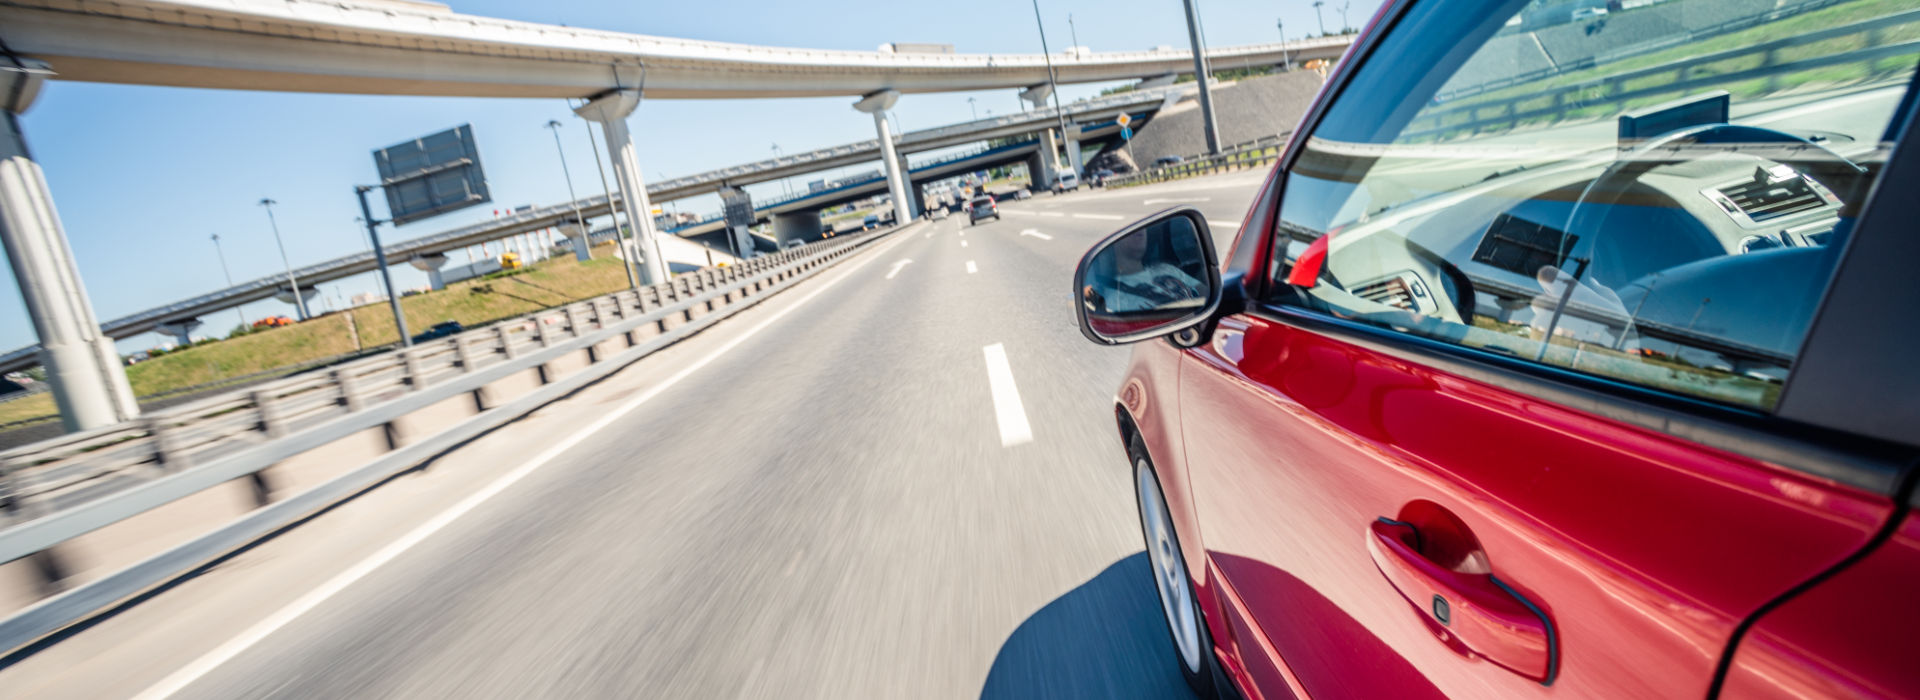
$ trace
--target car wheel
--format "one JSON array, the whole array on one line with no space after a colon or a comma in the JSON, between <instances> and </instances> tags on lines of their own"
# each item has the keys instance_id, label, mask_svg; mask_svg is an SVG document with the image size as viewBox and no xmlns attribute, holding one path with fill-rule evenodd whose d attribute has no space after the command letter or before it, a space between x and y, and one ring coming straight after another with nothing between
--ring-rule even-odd
<instances>
[{"instance_id":1,"label":"car wheel","mask_svg":"<svg viewBox=\"0 0 1920 700\"><path fill-rule=\"evenodd\" d=\"M1192 584L1157 476L1143 445L1136 436L1129 452L1133 462L1137 499L1148 556L1163 618L1167 624L1174 650L1174 659L1186 681L1199 698L1208 699L1235 696L1222 694L1221 687L1230 685L1222 680L1212 653L1212 642Z\"/></svg>"}]
</instances>

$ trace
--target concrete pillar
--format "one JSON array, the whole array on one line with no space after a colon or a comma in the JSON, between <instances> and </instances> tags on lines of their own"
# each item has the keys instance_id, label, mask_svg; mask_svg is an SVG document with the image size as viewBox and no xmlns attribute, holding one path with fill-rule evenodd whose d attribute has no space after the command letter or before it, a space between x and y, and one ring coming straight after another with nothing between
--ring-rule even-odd
<instances>
[{"instance_id":1,"label":"concrete pillar","mask_svg":"<svg viewBox=\"0 0 1920 700\"><path fill-rule=\"evenodd\" d=\"M437 291L445 289L445 282L440 268L444 267L448 260L446 255L437 253L422 255L417 255L408 261L414 268L427 272L431 289ZM492 257L482 243L482 255L488 258Z\"/></svg>"},{"instance_id":2,"label":"concrete pillar","mask_svg":"<svg viewBox=\"0 0 1920 700\"><path fill-rule=\"evenodd\" d=\"M592 259L591 245L587 227L575 221L567 220L558 227L563 235L568 239L578 261L587 261Z\"/></svg>"},{"instance_id":3,"label":"concrete pillar","mask_svg":"<svg viewBox=\"0 0 1920 700\"><path fill-rule=\"evenodd\" d=\"M191 332L203 325L200 320L193 318L167 321L157 324L157 329L164 333L174 336L178 347L184 347L192 345Z\"/></svg>"},{"instance_id":4,"label":"concrete pillar","mask_svg":"<svg viewBox=\"0 0 1920 700\"><path fill-rule=\"evenodd\" d=\"M775 239L784 251L789 241L813 242L822 239L822 218L818 211L803 211L772 215L772 221Z\"/></svg>"},{"instance_id":5,"label":"concrete pillar","mask_svg":"<svg viewBox=\"0 0 1920 700\"><path fill-rule=\"evenodd\" d=\"M1043 83L1027 88L1018 95L1020 99L1032 105L1031 109L1040 109L1044 107L1047 100L1052 94L1053 90L1052 85L1047 83Z\"/></svg>"},{"instance_id":6,"label":"concrete pillar","mask_svg":"<svg viewBox=\"0 0 1920 700\"><path fill-rule=\"evenodd\" d=\"M912 218L904 172L894 143L890 125L884 112L896 103L901 93L893 90L882 90L868 95L853 105L856 110L873 114L877 133L882 152L882 160L896 217L896 225L906 225Z\"/></svg>"},{"instance_id":7,"label":"concrete pillar","mask_svg":"<svg viewBox=\"0 0 1920 700\"><path fill-rule=\"evenodd\" d=\"M1039 186L1044 189L1051 190L1054 183L1057 179L1060 167L1058 159L1059 145L1053 128L1046 128L1041 135L1041 146L1040 159L1044 173L1044 180Z\"/></svg>"},{"instance_id":8,"label":"concrete pillar","mask_svg":"<svg viewBox=\"0 0 1920 700\"><path fill-rule=\"evenodd\" d=\"M621 195L621 207L634 236L634 243L640 257L641 285L650 285L666 281L669 277L650 213L651 209L636 151L625 120L638 106L641 94L638 90L614 90L602 94L574 111L581 117L601 124ZM576 256L588 255L583 247L576 250Z\"/></svg>"},{"instance_id":9,"label":"concrete pillar","mask_svg":"<svg viewBox=\"0 0 1920 700\"><path fill-rule=\"evenodd\" d=\"M101 332L40 167L32 160L17 118L31 105L41 81L52 72L45 62L21 58L25 69L0 71L0 112L4 112L4 134L0 134L0 236L41 347L37 357L47 373L64 428L69 432L100 428L133 419L140 412L112 339Z\"/></svg>"},{"instance_id":10,"label":"concrete pillar","mask_svg":"<svg viewBox=\"0 0 1920 700\"><path fill-rule=\"evenodd\" d=\"M1069 122L1067 127L1066 140L1067 164L1072 172L1084 178L1085 176L1083 159L1080 140L1081 128L1077 123Z\"/></svg>"},{"instance_id":11,"label":"concrete pillar","mask_svg":"<svg viewBox=\"0 0 1920 700\"><path fill-rule=\"evenodd\" d=\"M274 295L274 299L298 308L305 305L307 301L316 297L319 291L317 287L300 287L300 302L296 303L295 298L288 287L278 287Z\"/></svg>"}]
</instances>

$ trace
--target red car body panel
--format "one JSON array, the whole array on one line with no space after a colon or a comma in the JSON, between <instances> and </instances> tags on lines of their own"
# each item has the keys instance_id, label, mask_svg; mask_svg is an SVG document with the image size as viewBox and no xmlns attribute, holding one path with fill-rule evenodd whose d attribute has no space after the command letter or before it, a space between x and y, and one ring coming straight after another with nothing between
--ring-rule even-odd
<instances>
[{"instance_id":1,"label":"red car body panel","mask_svg":"<svg viewBox=\"0 0 1920 700\"><path fill-rule=\"evenodd\" d=\"M1891 537L1862 559L1762 617L1743 639L1731 665L1720 699L1734 700L1843 697L1854 698L1920 698L1920 517L1910 513Z\"/></svg>"},{"instance_id":2,"label":"red car body panel","mask_svg":"<svg viewBox=\"0 0 1920 700\"><path fill-rule=\"evenodd\" d=\"M1777 467L1513 393L1259 317L1238 314L1223 319L1211 345L1182 353L1180 407L1187 477L1208 564L1245 602L1251 623L1281 658L1237 660L1240 667L1286 666L1317 700L1372 697L1704 697L1735 626L1762 606L1860 549L1892 510L1888 500ZM1557 677L1551 687L1489 662L1452 641L1384 575L1367 550L1370 525L1424 500L1450 512L1482 543L1493 573L1550 619L1558 635ZM1262 647L1241 642L1239 654Z\"/></svg>"}]
</instances>

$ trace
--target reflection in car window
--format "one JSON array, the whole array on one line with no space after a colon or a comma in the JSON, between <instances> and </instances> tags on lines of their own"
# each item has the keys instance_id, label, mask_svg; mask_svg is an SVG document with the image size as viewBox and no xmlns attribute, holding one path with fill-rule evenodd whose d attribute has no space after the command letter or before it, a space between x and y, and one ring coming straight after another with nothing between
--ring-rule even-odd
<instances>
[{"instance_id":1,"label":"reflection in car window","mask_svg":"<svg viewBox=\"0 0 1920 700\"><path fill-rule=\"evenodd\" d=\"M1489 20L1459 0L1429 0L1415 4L1335 103L1287 176L1272 271L1276 300L1439 340L1729 404L1765 409L1773 407L1859 209L1892 148L1890 131L1920 56L1920 0L1674 0L1633 4L1599 16L1556 13L1574 5L1510 4Z\"/></svg>"},{"instance_id":2,"label":"reflection in car window","mask_svg":"<svg viewBox=\"0 0 1920 700\"><path fill-rule=\"evenodd\" d=\"M1207 301L1208 275L1206 259L1194 223L1186 216L1175 216L1122 237L1098 253L1086 271L1082 296L1090 321L1101 333L1120 335L1174 320L1200 309Z\"/></svg>"}]
</instances>

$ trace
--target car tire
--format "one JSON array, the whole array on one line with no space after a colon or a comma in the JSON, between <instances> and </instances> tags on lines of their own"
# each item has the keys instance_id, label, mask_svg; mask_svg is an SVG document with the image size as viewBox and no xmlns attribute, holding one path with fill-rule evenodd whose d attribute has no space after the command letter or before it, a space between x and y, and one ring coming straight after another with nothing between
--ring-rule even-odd
<instances>
[{"instance_id":1,"label":"car tire","mask_svg":"<svg viewBox=\"0 0 1920 700\"><path fill-rule=\"evenodd\" d=\"M1129 450L1136 490L1136 500L1160 609L1173 645L1173 661L1196 696L1202 700L1239 698L1213 654L1213 645L1203 611L1199 606L1197 592L1190 579L1156 472L1140 438L1135 435Z\"/></svg>"}]
</instances>

